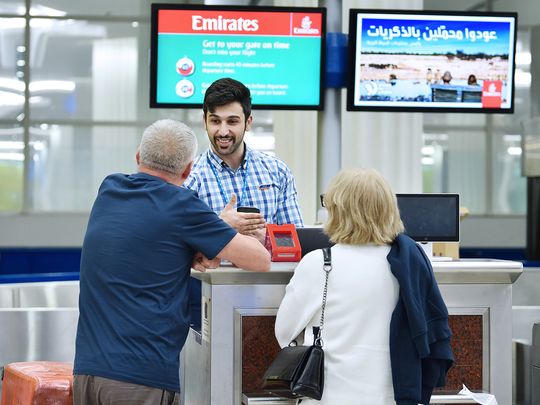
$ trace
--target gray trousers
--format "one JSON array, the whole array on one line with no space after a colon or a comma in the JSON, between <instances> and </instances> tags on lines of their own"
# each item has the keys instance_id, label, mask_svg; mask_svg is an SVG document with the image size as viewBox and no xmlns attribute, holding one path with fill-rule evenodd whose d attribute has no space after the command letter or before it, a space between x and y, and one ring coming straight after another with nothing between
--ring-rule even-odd
<instances>
[{"instance_id":1,"label":"gray trousers","mask_svg":"<svg viewBox=\"0 0 540 405\"><path fill-rule=\"evenodd\" d=\"M95 376L83 375L74 375L73 386L73 405L180 405L180 394L176 392L135 384Z\"/></svg>"}]
</instances>

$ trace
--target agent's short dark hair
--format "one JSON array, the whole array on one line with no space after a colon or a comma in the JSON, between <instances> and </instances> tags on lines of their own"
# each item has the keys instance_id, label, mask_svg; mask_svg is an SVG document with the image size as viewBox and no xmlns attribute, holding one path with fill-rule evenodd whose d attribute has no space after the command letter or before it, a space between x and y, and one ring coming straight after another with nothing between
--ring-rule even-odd
<instances>
[{"instance_id":1,"label":"agent's short dark hair","mask_svg":"<svg viewBox=\"0 0 540 405\"><path fill-rule=\"evenodd\" d=\"M246 122L251 114L251 96L250 91L243 83L231 78L223 78L215 81L209 86L205 93L203 104L204 117L206 118L208 112L213 113L217 107L229 104L233 102L238 102L241 104L245 117Z\"/></svg>"}]
</instances>

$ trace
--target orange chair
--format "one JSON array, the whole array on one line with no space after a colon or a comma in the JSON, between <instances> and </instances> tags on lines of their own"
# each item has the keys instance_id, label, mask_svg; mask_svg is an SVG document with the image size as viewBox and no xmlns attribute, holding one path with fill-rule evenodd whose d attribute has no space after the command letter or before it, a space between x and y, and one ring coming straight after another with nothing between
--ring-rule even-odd
<instances>
[{"instance_id":1,"label":"orange chair","mask_svg":"<svg viewBox=\"0 0 540 405\"><path fill-rule=\"evenodd\" d=\"M73 405L72 389L73 377L73 365L70 363L42 361L36 361L34 362L26 362L12 363L5 366L2 388L2 405L40 405L44 404L65 405Z\"/></svg>"}]
</instances>

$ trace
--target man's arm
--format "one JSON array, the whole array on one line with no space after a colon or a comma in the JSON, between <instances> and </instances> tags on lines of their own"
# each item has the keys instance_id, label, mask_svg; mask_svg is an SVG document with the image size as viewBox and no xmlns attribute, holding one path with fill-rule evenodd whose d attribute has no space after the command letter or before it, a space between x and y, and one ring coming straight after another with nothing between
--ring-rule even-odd
<instances>
[{"instance_id":1,"label":"man's arm","mask_svg":"<svg viewBox=\"0 0 540 405\"><path fill-rule=\"evenodd\" d=\"M249 271L264 272L269 271L270 267L270 254L262 244L255 238L238 233L233 238L217 255L218 258L228 260L233 263L238 267Z\"/></svg>"}]
</instances>

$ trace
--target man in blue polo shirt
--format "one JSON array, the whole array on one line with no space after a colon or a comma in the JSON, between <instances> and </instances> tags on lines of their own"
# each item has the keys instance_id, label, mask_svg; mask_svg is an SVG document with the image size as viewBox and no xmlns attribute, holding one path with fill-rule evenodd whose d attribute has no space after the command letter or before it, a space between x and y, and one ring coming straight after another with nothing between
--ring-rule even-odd
<instances>
[{"instance_id":1,"label":"man in blue polo shirt","mask_svg":"<svg viewBox=\"0 0 540 405\"><path fill-rule=\"evenodd\" d=\"M181 187L190 172L197 147L196 139L191 129L178 121L160 119L145 130L136 157L138 172L134 174L112 174L103 181L92 209L82 249L79 304L80 314L77 332L73 391L75 404L143 403L172 404L179 402L179 354L188 333L188 292L191 266L201 270L218 266L220 258L230 260L245 269L256 271L268 271L270 263L269 254L255 238L240 234L222 220L190 190Z\"/></svg>"}]
</instances>

